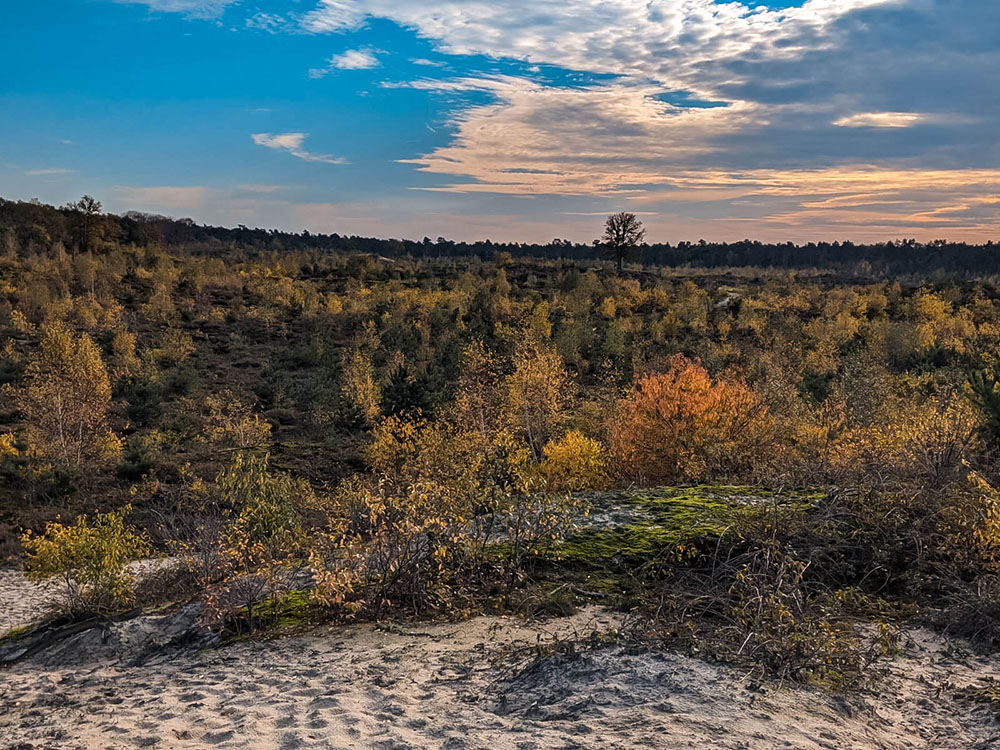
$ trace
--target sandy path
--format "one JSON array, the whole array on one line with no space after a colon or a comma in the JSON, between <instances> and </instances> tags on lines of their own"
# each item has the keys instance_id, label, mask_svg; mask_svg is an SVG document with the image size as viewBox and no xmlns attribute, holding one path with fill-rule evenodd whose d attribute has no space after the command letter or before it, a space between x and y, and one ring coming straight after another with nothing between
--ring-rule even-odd
<instances>
[{"instance_id":1,"label":"sandy path","mask_svg":"<svg viewBox=\"0 0 1000 750\"><path fill-rule=\"evenodd\" d=\"M413 626L394 632L367 626L332 628L304 635L201 652L166 652L140 666L100 663L55 668L28 662L0 674L0 748L233 748L252 750L314 748L546 750L550 748L924 748L935 750L1000 746L1000 731L987 711L953 700L951 686L998 674L997 665L975 657L957 661L946 656L938 640L923 635L896 664L880 696L850 703L806 689L750 690L735 671L675 655L655 653L630 654L618 646L550 658L523 671L500 667L488 658L507 648L528 646L553 635L613 627L614 616L592 609L542 626L486 617L458 624Z\"/></svg>"}]
</instances>

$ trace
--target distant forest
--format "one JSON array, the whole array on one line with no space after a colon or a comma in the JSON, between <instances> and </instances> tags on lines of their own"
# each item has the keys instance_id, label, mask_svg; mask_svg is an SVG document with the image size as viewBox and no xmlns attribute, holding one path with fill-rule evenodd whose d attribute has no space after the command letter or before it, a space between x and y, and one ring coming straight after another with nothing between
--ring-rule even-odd
<instances>
[{"instance_id":1,"label":"distant forest","mask_svg":"<svg viewBox=\"0 0 1000 750\"><path fill-rule=\"evenodd\" d=\"M178 219L133 211L119 216L96 211L87 214L82 202L59 208L33 201L11 201L0 198L0 231L3 243L29 251L33 247L49 247L57 241L69 250L107 242L141 246L185 247L188 252L314 250L369 253L393 258L470 257L490 258L497 252L507 252L516 257L583 260L601 258L604 252L596 240L590 245L557 238L546 244L493 242L489 240L463 242L425 237L420 241L284 231L239 226L235 228L200 225L187 218ZM790 268L826 268L867 274L936 273L972 275L1000 274L1000 245L992 241L980 245L940 240L923 243L908 238L875 244L856 244L846 240L805 244L767 243L748 239L730 243L690 241L645 243L640 247L640 262L649 265L709 267L751 266Z\"/></svg>"}]
</instances>

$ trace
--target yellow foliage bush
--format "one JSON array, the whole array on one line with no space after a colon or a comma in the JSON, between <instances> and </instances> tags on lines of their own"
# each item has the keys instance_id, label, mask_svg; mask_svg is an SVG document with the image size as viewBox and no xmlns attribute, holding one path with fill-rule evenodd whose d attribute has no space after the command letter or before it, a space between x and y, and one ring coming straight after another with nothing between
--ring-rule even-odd
<instances>
[{"instance_id":1,"label":"yellow foliage bush","mask_svg":"<svg viewBox=\"0 0 1000 750\"><path fill-rule=\"evenodd\" d=\"M549 347L529 342L517 348L513 360L514 370L507 378L507 403L509 419L512 428L522 431L535 456L540 459L542 447L553 431L570 394L571 383L561 357Z\"/></svg>"},{"instance_id":2,"label":"yellow foliage bush","mask_svg":"<svg viewBox=\"0 0 1000 750\"><path fill-rule=\"evenodd\" d=\"M76 613L89 610L107 612L128 604L134 599L134 580L127 567L128 563L149 554L149 545L139 533L124 523L131 510L131 505L114 512L97 515L92 523L84 516L80 516L73 525L49 523L41 536L28 532L21 539L28 556L27 568L31 577L42 578L57 576L64 582L64 605L69 612Z\"/></svg>"},{"instance_id":3,"label":"yellow foliage bush","mask_svg":"<svg viewBox=\"0 0 1000 750\"><path fill-rule=\"evenodd\" d=\"M79 471L90 465L102 464L118 456L121 450L121 441L108 427L108 413L112 396L110 381L98 347L87 334L74 335L61 324L52 324L47 329L39 349L26 368L27 383L19 388L4 386L6 392L13 395L23 415L30 452L66 470Z\"/></svg>"},{"instance_id":4,"label":"yellow foliage bush","mask_svg":"<svg viewBox=\"0 0 1000 750\"><path fill-rule=\"evenodd\" d=\"M960 467L963 460L978 446L981 418L964 396L956 394L929 398L925 400L886 398L870 423L850 427L831 442L829 453L829 465L836 477L859 476L863 474L886 478L921 477L938 482L950 479Z\"/></svg>"},{"instance_id":5,"label":"yellow foliage bush","mask_svg":"<svg viewBox=\"0 0 1000 750\"><path fill-rule=\"evenodd\" d=\"M543 449L544 458L539 467L549 489L557 491L605 490L609 485L608 466L606 451L601 443L574 430L569 432L560 439L549 442Z\"/></svg>"},{"instance_id":6,"label":"yellow foliage bush","mask_svg":"<svg viewBox=\"0 0 1000 750\"><path fill-rule=\"evenodd\" d=\"M359 349L348 355L345 363L341 388L342 395L349 406L355 409L364 420L369 423L375 423L380 413L381 388L375 377L375 371L369 355Z\"/></svg>"},{"instance_id":7,"label":"yellow foliage bush","mask_svg":"<svg viewBox=\"0 0 1000 750\"><path fill-rule=\"evenodd\" d=\"M205 512L201 522L187 538L172 540L174 549L201 586L206 622L218 626L225 624L241 609L252 630L258 623L256 606L269 597L275 603L288 594L296 570L304 564L309 555L309 540L303 514L318 510L321 504L307 481L269 469L269 457L237 451L229 465L218 476L213 489L204 488L196 479L191 488L194 495L205 495L215 516Z\"/></svg>"},{"instance_id":8,"label":"yellow foliage bush","mask_svg":"<svg viewBox=\"0 0 1000 750\"><path fill-rule=\"evenodd\" d=\"M270 423L261 419L260 415L252 412L249 406L228 391L207 397L205 403L209 413L206 420L207 434L211 443L217 446L231 448L245 448L264 445L269 442L272 428Z\"/></svg>"},{"instance_id":9,"label":"yellow foliage bush","mask_svg":"<svg viewBox=\"0 0 1000 750\"><path fill-rule=\"evenodd\" d=\"M964 482L948 494L942 513L942 529L945 533L949 550L958 561L980 567L985 562L1000 562L1000 491L984 477L975 471L969 471Z\"/></svg>"}]
</instances>

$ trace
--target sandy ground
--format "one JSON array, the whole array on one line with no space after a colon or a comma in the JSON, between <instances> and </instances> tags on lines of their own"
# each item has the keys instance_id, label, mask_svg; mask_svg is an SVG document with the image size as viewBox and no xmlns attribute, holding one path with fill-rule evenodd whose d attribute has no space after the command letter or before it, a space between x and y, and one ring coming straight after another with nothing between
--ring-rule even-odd
<instances>
[{"instance_id":1,"label":"sandy ground","mask_svg":"<svg viewBox=\"0 0 1000 750\"><path fill-rule=\"evenodd\" d=\"M550 748L925 748L929 750L1000 747L1000 727L987 709L956 700L953 689L1000 675L1000 664L977 657L951 654L939 638L917 630L878 693L846 701L814 690L754 686L738 672L685 657L607 646L535 659L536 645L616 627L616 616L595 608L543 623L484 617L453 624L386 626L363 625L319 629L305 634L202 651L150 646L149 635L182 618L183 613L163 614L115 626L115 632L89 631L52 650L0 673L0 750L99 748L236 748L254 750L314 748L546 750ZM24 603L4 599L5 618ZM3 595L13 593L10 576Z\"/></svg>"},{"instance_id":2,"label":"sandy ground","mask_svg":"<svg viewBox=\"0 0 1000 750\"><path fill-rule=\"evenodd\" d=\"M26 625L44 616L55 604L61 595L59 583L55 578L37 582L28 580L21 570L0 569L0 636L15 627Z\"/></svg>"}]
</instances>

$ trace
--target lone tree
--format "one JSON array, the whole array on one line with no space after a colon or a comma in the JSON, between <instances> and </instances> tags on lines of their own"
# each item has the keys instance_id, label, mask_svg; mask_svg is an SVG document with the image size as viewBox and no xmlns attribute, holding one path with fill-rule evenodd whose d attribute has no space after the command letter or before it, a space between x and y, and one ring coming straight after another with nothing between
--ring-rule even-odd
<instances>
[{"instance_id":1,"label":"lone tree","mask_svg":"<svg viewBox=\"0 0 1000 750\"><path fill-rule=\"evenodd\" d=\"M70 208L78 213L79 220L78 231L78 245L81 251L86 252L92 250L100 236L100 219L102 212L102 206L100 202L89 195L85 195L77 202L70 204Z\"/></svg>"},{"instance_id":2,"label":"lone tree","mask_svg":"<svg viewBox=\"0 0 1000 750\"><path fill-rule=\"evenodd\" d=\"M638 251L638 246L643 240L645 236L645 230L635 214L626 212L619 212L609 216L606 221L604 234L601 241L605 248L608 257L616 262L618 275L622 273L624 260L636 258Z\"/></svg>"}]
</instances>

